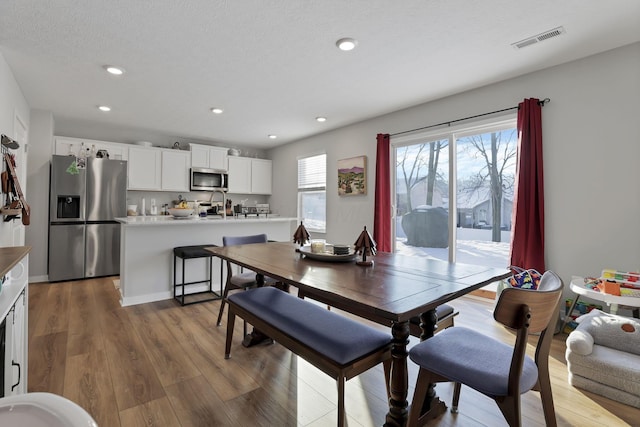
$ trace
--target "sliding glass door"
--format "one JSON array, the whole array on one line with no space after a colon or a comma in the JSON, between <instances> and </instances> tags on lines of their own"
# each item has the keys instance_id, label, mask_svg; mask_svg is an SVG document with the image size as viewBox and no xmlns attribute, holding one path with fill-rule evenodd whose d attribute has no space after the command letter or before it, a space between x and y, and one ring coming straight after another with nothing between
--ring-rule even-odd
<instances>
[{"instance_id":1,"label":"sliding glass door","mask_svg":"<svg viewBox=\"0 0 640 427\"><path fill-rule=\"evenodd\" d=\"M415 256L423 256L456 262L501 267L508 266L514 186L517 140L514 118L440 132L427 133L393 139L395 216L392 226L395 230L394 251Z\"/></svg>"}]
</instances>

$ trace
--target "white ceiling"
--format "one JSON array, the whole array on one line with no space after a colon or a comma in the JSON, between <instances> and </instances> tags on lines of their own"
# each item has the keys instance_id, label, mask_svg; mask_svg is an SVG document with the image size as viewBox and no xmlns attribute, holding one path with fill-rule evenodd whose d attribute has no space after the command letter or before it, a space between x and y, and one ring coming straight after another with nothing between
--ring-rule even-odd
<instances>
[{"instance_id":1,"label":"white ceiling","mask_svg":"<svg viewBox=\"0 0 640 427\"><path fill-rule=\"evenodd\" d=\"M529 1L495 0L151 0L1 0L0 5L0 50L13 72L30 107L52 111L56 124L82 121L128 129L146 130L177 137L261 148L267 148L439 98L621 46L640 40L640 0L545 0ZM567 33L518 51L511 44L562 25ZM343 53L334 46L337 39L351 36L360 42L355 50ZM102 68L107 63L127 69L123 77L109 76ZM113 107L110 113L101 113L96 107L102 103ZM224 107L223 115L212 115L210 107ZM314 121L317 116L327 116L325 124ZM268 134L277 134L278 140L267 139Z\"/></svg>"}]
</instances>

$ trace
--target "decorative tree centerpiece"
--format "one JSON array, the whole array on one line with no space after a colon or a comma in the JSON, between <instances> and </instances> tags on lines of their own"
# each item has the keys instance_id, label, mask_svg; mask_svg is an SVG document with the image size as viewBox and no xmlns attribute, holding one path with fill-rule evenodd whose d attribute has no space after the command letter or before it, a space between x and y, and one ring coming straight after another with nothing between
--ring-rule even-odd
<instances>
[{"instance_id":1,"label":"decorative tree centerpiece","mask_svg":"<svg viewBox=\"0 0 640 427\"><path fill-rule=\"evenodd\" d=\"M356 262L357 265L364 266L371 266L374 261L366 259L367 255L375 256L376 252L376 243L371 236L367 230L365 225L364 229L359 236L354 245L355 247L355 251L362 254L362 260Z\"/></svg>"},{"instance_id":2,"label":"decorative tree centerpiece","mask_svg":"<svg viewBox=\"0 0 640 427\"><path fill-rule=\"evenodd\" d=\"M293 243L297 243L301 246L300 247L304 246L304 244L310 240L310 236L308 232L304 226L302 220L301 222L293 236ZM299 251L299 248L295 250Z\"/></svg>"}]
</instances>

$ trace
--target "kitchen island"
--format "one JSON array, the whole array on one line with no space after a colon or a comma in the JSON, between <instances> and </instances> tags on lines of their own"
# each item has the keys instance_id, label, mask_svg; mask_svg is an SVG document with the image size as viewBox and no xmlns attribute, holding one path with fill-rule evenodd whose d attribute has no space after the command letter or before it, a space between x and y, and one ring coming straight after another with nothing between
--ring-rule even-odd
<instances>
[{"instance_id":1,"label":"kitchen island","mask_svg":"<svg viewBox=\"0 0 640 427\"><path fill-rule=\"evenodd\" d=\"M286 217L246 217L230 218L214 217L179 219L168 216L139 216L137 217L115 218L121 225L120 260L120 280L121 306L127 306L173 298L173 247L210 244L222 246L222 236L236 236L266 233L268 239L276 241L291 241L298 219ZM209 262L205 259L190 259L186 265L186 281L204 280L208 274ZM213 290L219 290L224 279L219 258L213 258ZM191 285L186 294L207 289L206 285Z\"/></svg>"}]
</instances>

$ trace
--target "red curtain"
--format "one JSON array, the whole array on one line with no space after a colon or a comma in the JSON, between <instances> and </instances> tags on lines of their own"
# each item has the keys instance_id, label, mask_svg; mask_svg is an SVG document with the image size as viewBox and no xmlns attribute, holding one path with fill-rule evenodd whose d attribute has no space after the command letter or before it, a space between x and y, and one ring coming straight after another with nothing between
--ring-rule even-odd
<instances>
[{"instance_id":1,"label":"red curtain","mask_svg":"<svg viewBox=\"0 0 640 427\"><path fill-rule=\"evenodd\" d=\"M390 179L391 175L390 166L390 134L377 134L376 178L375 197L374 226L374 230L373 237L376 242L378 251L387 252L391 252L391 202Z\"/></svg>"},{"instance_id":2,"label":"red curtain","mask_svg":"<svg viewBox=\"0 0 640 427\"><path fill-rule=\"evenodd\" d=\"M538 99L532 98L523 100L519 105L517 121L518 137L518 162L516 174L516 186L512 218L513 229L511 247L511 265L527 268L533 268L541 272L545 272L544 251L544 191L541 112L542 108Z\"/></svg>"}]
</instances>

